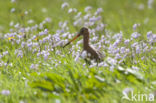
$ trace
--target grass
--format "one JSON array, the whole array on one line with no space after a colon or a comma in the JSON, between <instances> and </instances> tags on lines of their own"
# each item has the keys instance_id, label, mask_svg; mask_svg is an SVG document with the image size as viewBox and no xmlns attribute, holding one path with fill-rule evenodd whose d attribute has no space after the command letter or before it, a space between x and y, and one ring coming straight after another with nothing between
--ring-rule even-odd
<instances>
[{"instance_id":1,"label":"grass","mask_svg":"<svg viewBox=\"0 0 156 103\"><path fill-rule=\"evenodd\" d=\"M43 27L48 29L50 34L54 34L59 27L58 22L68 20L69 32L74 32L78 31L82 27L73 27L73 15L67 13L67 10L61 10L61 4L64 3L60 0L17 0L16 3L11 3L10 0L0 0L0 7L4 9L0 9L0 54L8 50L8 54L0 59L0 63L4 62L8 64L12 63L12 66L8 65L0 65L0 91L5 90L9 90L10 94L7 96L0 93L0 103L21 103L22 101L25 103L51 103L55 102L68 103L94 102L101 103L127 103L138 102L136 101L130 101L121 99L123 95L122 92L125 88L133 88L135 94L144 94L155 93L156 85L152 82L155 82L156 66L155 62L151 59L156 57L156 53L154 50L148 53L143 53L138 55L134 58L127 57L122 65L115 65L114 70L110 70L111 66L105 67L96 67L83 66L84 60L81 58L79 62L75 62L71 54L68 53L71 46L64 49L59 47L55 50L49 54L49 58L53 59L46 60L41 56L37 58L37 53L33 53L26 48L21 48L17 43L13 44L7 39L3 38L6 32L7 34L11 28L9 25L11 21L18 23L22 25L22 27L32 26L34 24L39 24L47 17L53 18L51 23L48 23ZM107 25L105 29L111 32L111 36L122 31L124 38L130 38L131 34L134 32L132 28L133 24L138 23L142 25L136 29L141 35L142 33L140 41L146 41L146 35L148 31L156 32L156 22L154 22L156 17L155 11L156 9L156 2L153 3L153 8L148 10L147 1L145 0L119 0L121 1L113 0L77 0L73 1L69 0L63 0L68 2L71 8L75 8L80 11L84 14L84 8L89 5L93 7L92 13L96 11L97 8L102 7L104 11L102 13L102 18L101 22L103 22ZM18 48L22 49L23 53L23 58L18 58L15 52ZM26 34L28 39L32 36L31 34L35 35L43 29L38 29ZM139 71L135 72L127 71L134 66L139 67ZM31 64L39 64L35 69L30 69ZM138 8L140 4L144 4L144 10L139 10ZM33 24L28 24L27 21L31 19L35 20ZM16 8L16 11L14 13L10 13L11 8ZM28 15L24 15L25 10L30 11ZM57 50L61 51L60 55L55 54ZM47 12L42 12L43 7L47 9ZM46 44L39 46L43 50ZM111 55L106 51L106 56L108 57ZM142 100L141 103L146 103L145 97L143 102ZM145 56L145 60L140 59L143 56ZM135 62L131 59L135 59L138 63L133 63ZM99 32L101 35L107 32ZM147 19L149 23L145 23ZM111 42L114 42L113 38ZM124 46L121 43L120 46ZM152 45L155 47L155 44ZM78 51L78 48L75 49Z\"/></svg>"}]
</instances>

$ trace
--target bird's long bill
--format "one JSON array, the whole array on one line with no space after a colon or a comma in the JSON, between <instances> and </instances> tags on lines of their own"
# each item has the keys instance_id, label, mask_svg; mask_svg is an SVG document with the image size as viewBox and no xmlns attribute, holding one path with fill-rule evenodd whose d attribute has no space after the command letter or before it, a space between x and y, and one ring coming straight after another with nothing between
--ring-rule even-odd
<instances>
[{"instance_id":1,"label":"bird's long bill","mask_svg":"<svg viewBox=\"0 0 156 103\"><path fill-rule=\"evenodd\" d=\"M63 48L70 44L71 42L77 39L80 35L79 33L78 35L77 35L71 40L66 44L63 46Z\"/></svg>"}]
</instances>

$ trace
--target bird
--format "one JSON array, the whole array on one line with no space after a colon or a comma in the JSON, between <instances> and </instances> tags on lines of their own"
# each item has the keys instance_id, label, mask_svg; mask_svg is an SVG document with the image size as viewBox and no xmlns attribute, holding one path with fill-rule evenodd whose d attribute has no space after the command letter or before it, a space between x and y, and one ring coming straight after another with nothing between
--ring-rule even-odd
<instances>
[{"instance_id":1,"label":"bird","mask_svg":"<svg viewBox=\"0 0 156 103\"><path fill-rule=\"evenodd\" d=\"M104 57L104 55L102 53L91 46L90 47L89 40L89 31L87 27L82 27L77 35L71 40L66 44L62 47L64 48L79 37L82 36L83 36L83 51L86 51L88 55L87 54L87 58L92 59L90 60L94 60L98 62L99 62L103 61ZM89 59L84 59L87 60Z\"/></svg>"}]
</instances>

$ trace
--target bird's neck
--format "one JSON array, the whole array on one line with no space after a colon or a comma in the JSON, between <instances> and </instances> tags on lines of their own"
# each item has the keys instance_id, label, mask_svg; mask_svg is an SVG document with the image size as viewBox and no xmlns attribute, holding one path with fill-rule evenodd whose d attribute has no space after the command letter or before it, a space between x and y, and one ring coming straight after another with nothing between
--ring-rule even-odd
<instances>
[{"instance_id":1,"label":"bird's neck","mask_svg":"<svg viewBox=\"0 0 156 103\"><path fill-rule=\"evenodd\" d=\"M83 35L83 45L84 47L83 48L85 49L89 47L89 34L85 34L87 35Z\"/></svg>"}]
</instances>

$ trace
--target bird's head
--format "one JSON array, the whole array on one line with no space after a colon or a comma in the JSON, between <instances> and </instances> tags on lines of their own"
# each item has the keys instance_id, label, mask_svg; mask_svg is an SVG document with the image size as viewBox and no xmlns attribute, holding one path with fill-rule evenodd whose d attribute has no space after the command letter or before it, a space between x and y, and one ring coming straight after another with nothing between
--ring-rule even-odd
<instances>
[{"instance_id":1,"label":"bird's head","mask_svg":"<svg viewBox=\"0 0 156 103\"><path fill-rule=\"evenodd\" d=\"M80 35L84 35L89 33L88 30L88 28L84 27L80 29L79 33Z\"/></svg>"},{"instance_id":2,"label":"bird's head","mask_svg":"<svg viewBox=\"0 0 156 103\"><path fill-rule=\"evenodd\" d=\"M88 34L89 34L88 29L89 28L83 27L82 27L77 35L71 40L69 42L63 46L63 48L68 45L73 41L75 40L82 35L84 36Z\"/></svg>"}]
</instances>

